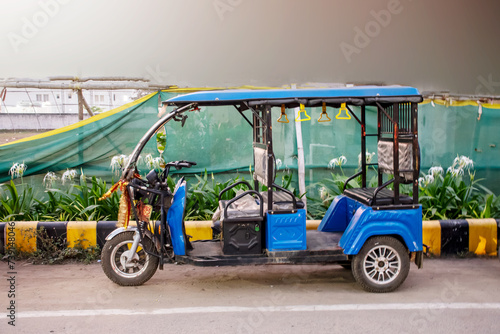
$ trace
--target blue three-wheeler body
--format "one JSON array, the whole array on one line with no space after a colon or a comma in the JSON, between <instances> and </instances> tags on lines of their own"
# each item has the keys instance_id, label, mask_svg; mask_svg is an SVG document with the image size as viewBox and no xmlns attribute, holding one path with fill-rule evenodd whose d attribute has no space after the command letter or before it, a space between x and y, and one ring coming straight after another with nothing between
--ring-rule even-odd
<instances>
[{"instance_id":1,"label":"blue three-wheeler body","mask_svg":"<svg viewBox=\"0 0 500 334\"><path fill-rule=\"evenodd\" d=\"M423 100L416 88L396 86L359 86L336 89L229 90L199 92L178 96L163 102L164 106L174 106L173 110L161 118L144 136L136 147L123 171L122 182L126 185L124 193L136 220L136 226L118 230L109 236L102 255L103 269L110 279L121 285L139 285L150 279L158 267L162 268L164 263L175 261L203 266L266 264L284 264L335 263L352 268L354 278L368 292L390 292L402 284L408 274L411 260L422 268L422 211L418 201L418 181L420 158L418 139L418 103ZM152 170L144 180L138 175L137 160L146 143L171 120L186 123L188 110L215 109L220 106L233 106L252 128L254 170L252 182L240 181L222 190L219 196L219 206L214 216L214 239L192 241L186 233L183 221L187 195L186 182L182 177L172 193L166 181L170 168L188 168L196 163L184 160L167 163L160 171ZM298 108L302 111L312 107L342 109L353 116L351 121L359 124L361 144L361 164L359 172L348 178L343 187L343 193L334 199L316 230L306 230L306 207L301 199L275 183L276 171L272 132L272 119L290 108ZM366 157L366 137L374 137L377 142L377 163L368 163ZM374 107L377 115L376 133L367 133L366 106ZM377 184L374 188L366 186L369 169L376 172ZM160 220L155 223L151 221L151 212L157 212ZM357 177L360 188L352 187L349 183ZM401 184L408 184L409 194L402 192Z\"/></svg>"}]
</instances>

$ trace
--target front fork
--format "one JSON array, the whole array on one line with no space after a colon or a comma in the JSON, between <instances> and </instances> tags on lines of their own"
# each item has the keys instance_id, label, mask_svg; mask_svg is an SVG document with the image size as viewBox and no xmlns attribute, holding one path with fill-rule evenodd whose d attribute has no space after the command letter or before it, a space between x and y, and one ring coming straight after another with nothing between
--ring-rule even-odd
<instances>
[{"instance_id":1,"label":"front fork","mask_svg":"<svg viewBox=\"0 0 500 334\"><path fill-rule=\"evenodd\" d=\"M139 230L136 230L134 233L132 246L131 247L128 252L129 252L129 256L127 256L126 263L127 265L130 264L133 259L135 254L136 254L139 244L140 240L141 239Z\"/></svg>"}]
</instances>

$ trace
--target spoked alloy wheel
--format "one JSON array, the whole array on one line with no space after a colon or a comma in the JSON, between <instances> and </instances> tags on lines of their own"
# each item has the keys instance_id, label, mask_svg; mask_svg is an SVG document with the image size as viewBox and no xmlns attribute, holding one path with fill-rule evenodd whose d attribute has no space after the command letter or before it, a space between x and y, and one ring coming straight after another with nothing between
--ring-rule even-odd
<instances>
[{"instance_id":1,"label":"spoked alloy wheel","mask_svg":"<svg viewBox=\"0 0 500 334\"><path fill-rule=\"evenodd\" d=\"M147 254L144 249L144 245L148 251L153 249L151 240L147 239L143 239L144 244L140 243L136 252L132 255L130 249L132 245L134 232L126 232L118 235L105 243L101 258L102 266L105 273L112 281L120 285L129 286L141 285L147 281L153 276L157 269L159 260L157 257ZM132 257L128 264L126 260Z\"/></svg>"},{"instance_id":2,"label":"spoked alloy wheel","mask_svg":"<svg viewBox=\"0 0 500 334\"><path fill-rule=\"evenodd\" d=\"M396 239L391 237L384 236L382 237L374 237L368 240L357 255L354 257L352 269L356 281L366 290L372 292L389 292L394 290L402 284L408 275L409 269L409 257L408 252L401 242Z\"/></svg>"}]
</instances>

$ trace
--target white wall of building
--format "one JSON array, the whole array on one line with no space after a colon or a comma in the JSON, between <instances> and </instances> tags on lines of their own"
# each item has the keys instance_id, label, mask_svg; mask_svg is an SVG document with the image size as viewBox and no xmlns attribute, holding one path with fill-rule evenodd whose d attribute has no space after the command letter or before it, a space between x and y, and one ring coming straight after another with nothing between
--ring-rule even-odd
<instances>
[{"instance_id":1,"label":"white wall of building","mask_svg":"<svg viewBox=\"0 0 500 334\"><path fill-rule=\"evenodd\" d=\"M12 114L23 113L41 113L48 114L52 113L65 114L78 114L78 98L76 92L69 90L20 89L7 89L4 101L0 101L0 113L8 113ZM101 112L107 111L125 104L134 100L137 93L133 90L111 90L107 91L97 90L89 90L83 91L83 95L90 107L99 107Z\"/></svg>"}]
</instances>

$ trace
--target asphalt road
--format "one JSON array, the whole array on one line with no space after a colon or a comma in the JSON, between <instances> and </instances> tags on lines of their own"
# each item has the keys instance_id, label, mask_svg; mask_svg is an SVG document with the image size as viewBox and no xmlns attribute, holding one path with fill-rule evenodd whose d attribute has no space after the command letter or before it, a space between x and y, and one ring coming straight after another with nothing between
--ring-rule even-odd
<instances>
[{"instance_id":1,"label":"asphalt road","mask_svg":"<svg viewBox=\"0 0 500 334\"><path fill-rule=\"evenodd\" d=\"M407 280L397 291L387 294L374 294L365 292L358 287L350 272L338 266L262 266L202 268L185 265L167 265L164 271L158 271L150 281L141 287L119 287L105 277L99 264L34 265L23 263L15 263L15 298L9 298L9 268L5 262L0 262L0 333L278 333L500 333L500 262L496 259L476 259L434 259L425 261L424 269L418 270L413 264ZM8 324L7 309L11 300L15 300L15 327Z\"/></svg>"}]
</instances>

